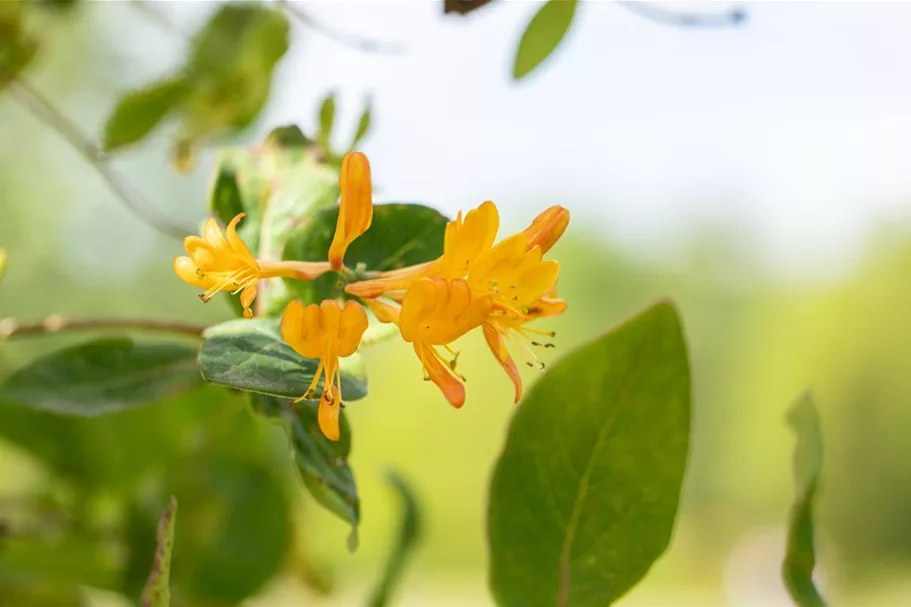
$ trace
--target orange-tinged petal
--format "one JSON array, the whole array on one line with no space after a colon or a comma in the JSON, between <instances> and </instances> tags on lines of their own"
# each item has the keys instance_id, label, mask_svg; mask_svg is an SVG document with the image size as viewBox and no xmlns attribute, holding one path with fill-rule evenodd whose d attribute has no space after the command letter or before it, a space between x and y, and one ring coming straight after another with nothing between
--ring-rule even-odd
<instances>
[{"instance_id":1,"label":"orange-tinged petal","mask_svg":"<svg viewBox=\"0 0 911 607\"><path fill-rule=\"evenodd\" d=\"M560 299L543 297L530 304L527 310L527 314L532 317L539 318L556 316L562 314L566 309L566 302Z\"/></svg>"},{"instance_id":2,"label":"orange-tinged petal","mask_svg":"<svg viewBox=\"0 0 911 607\"><path fill-rule=\"evenodd\" d=\"M559 204L550 207L537 216L532 223L524 232L527 239L529 249L538 246L543 252L547 252L559 239L567 229L570 219L570 212Z\"/></svg>"},{"instance_id":3,"label":"orange-tinged petal","mask_svg":"<svg viewBox=\"0 0 911 607\"><path fill-rule=\"evenodd\" d=\"M488 323L485 323L482 328L485 339L492 352L514 385L515 391L514 402L518 403L521 398L523 389L522 381L518 371L517 365L511 357L506 346L504 337L495 327Z\"/></svg>"},{"instance_id":4,"label":"orange-tinged petal","mask_svg":"<svg viewBox=\"0 0 911 607\"><path fill-rule=\"evenodd\" d=\"M281 335L284 341L288 344L303 357L313 359L321 357L323 349L322 340L322 329L320 308L316 303L305 306L298 300L293 300L286 307L281 320Z\"/></svg>"},{"instance_id":5,"label":"orange-tinged petal","mask_svg":"<svg viewBox=\"0 0 911 607\"><path fill-rule=\"evenodd\" d=\"M321 430L326 437L332 441L338 441L340 437L339 425L340 401L337 399L331 400L322 397L319 402L318 415L318 423Z\"/></svg>"},{"instance_id":6,"label":"orange-tinged petal","mask_svg":"<svg viewBox=\"0 0 911 607\"><path fill-rule=\"evenodd\" d=\"M193 260L185 256L173 258L173 268L176 274L179 278L192 285L199 288L206 289L211 286L211 281L204 278L199 275L199 268Z\"/></svg>"},{"instance_id":7,"label":"orange-tinged petal","mask_svg":"<svg viewBox=\"0 0 911 607\"><path fill-rule=\"evenodd\" d=\"M372 200L372 186L369 161L362 152L350 152L343 158L339 179L341 195L338 219L333 240L330 246L328 258L333 269L338 269L342 267L345 252L350 243L367 230L372 222L373 207Z\"/></svg>"},{"instance_id":8,"label":"orange-tinged petal","mask_svg":"<svg viewBox=\"0 0 911 607\"><path fill-rule=\"evenodd\" d=\"M477 208L468 212L463 221L461 213L447 225L444 237L444 252L442 258L442 270L448 278L463 277L481 253L493 244L499 227L499 219L498 210L492 201L486 201Z\"/></svg>"},{"instance_id":9,"label":"orange-tinged petal","mask_svg":"<svg viewBox=\"0 0 911 607\"><path fill-rule=\"evenodd\" d=\"M437 291L433 279L425 278L417 281L410 287L403 301L399 319L401 335L406 342L413 342L417 336L421 324L433 311L437 304Z\"/></svg>"},{"instance_id":10,"label":"orange-tinged petal","mask_svg":"<svg viewBox=\"0 0 911 607\"><path fill-rule=\"evenodd\" d=\"M385 302L374 299L365 299L364 303L373 313L380 322L398 324L400 311L399 309Z\"/></svg>"},{"instance_id":11,"label":"orange-tinged petal","mask_svg":"<svg viewBox=\"0 0 911 607\"><path fill-rule=\"evenodd\" d=\"M245 318L253 318L253 313L251 306L257 294L257 287L256 282L244 288L242 292L241 291L240 299L243 309L243 314Z\"/></svg>"},{"instance_id":12,"label":"orange-tinged petal","mask_svg":"<svg viewBox=\"0 0 911 607\"><path fill-rule=\"evenodd\" d=\"M449 403L456 408L461 408L465 401L465 390L463 384L456 378L448 367L443 365L433 347L428 345L415 343L414 349L430 379L438 386Z\"/></svg>"},{"instance_id":13,"label":"orange-tinged petal","mask_svg":"<svg viewBox=\"0 0 911 607\"><path fill-rule=\"evenodd\" d=\"M250 265L256 265L257 261L244 242L237 233L236 228L240 220L245 217L246 213L239 213L230 222L226 229L226 239L235 253L241 255Z\"/></svg>"},{"instance_id":14,"label":"orange-tinged petal","mask_svg":"<svg viewBox=\"0 0 911 607\"><path fill-rule=\"evenodd\" d=\"M338 339L339 347L338 356L350 356L356 351L360 343L362 337L368 326L368 319L364 310L360 305L353 301L348 301L341 312L339 324Z\"/></svg>"}]
</instances>

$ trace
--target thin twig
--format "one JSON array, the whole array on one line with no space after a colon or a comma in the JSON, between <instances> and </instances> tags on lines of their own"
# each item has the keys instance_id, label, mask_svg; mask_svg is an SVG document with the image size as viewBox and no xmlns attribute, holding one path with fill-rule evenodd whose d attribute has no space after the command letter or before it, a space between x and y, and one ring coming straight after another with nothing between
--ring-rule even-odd
<instances>
[{"instance_id":1,"label":"thin twig","mask_svg":"<svg viewBox=\"0 0 911 607\"><path fill-rule=\"evenodd\" d=\"M49 102L38 92L19 78L10 83L9 89L14 98L25 107L43 123L57 132L89 162L128 209L141 219L162 233L181 240L193 230L188 230L174 223L124 182L120 175L110 166L108 157L99 147L86 137Z\"/></svg>"},{"instance_id":2,"label":"thin twig","mask_svg":"<svg viewBox=\"0 0 911 607\"><path fill-rule=\"evenodd\" d=\"M174 321L150 319L104 318L82 318L68 319L58 315L50 315L41 321L32 323L22 323L11 317L0 319L0 339L46 335L77 331L126 330L161 332L184 335L200 339L206 327L202 326Z\"/></svg>"},{"instance_id":3,"label":"thin twig","mask_svg":"<svg viewBox=\"0 0 911 607\"><path fill-rule=\"evenodd\" d=\"M638 0L616 2L621 6L628 9L649 20L665 25L679 27L726 27L737 26L746 21L747 15L746 10L739 6L723 12L715 13L680 12L656 6L649 2Z\"/></svg>"},{"instance_id":4,"label":"thin twig","mask_svg":"<svg viewBox=\"0 0 911 607\"><path fill-rule=\"evenodd\" d=\"M295 5L294 0L277 0L286 10L291 15L304 25L343 45L366 52L389 54L401 54L405 49L399 44L366 39L335 29L316 19L309 13Z\"/></svg>"}]
</instances>

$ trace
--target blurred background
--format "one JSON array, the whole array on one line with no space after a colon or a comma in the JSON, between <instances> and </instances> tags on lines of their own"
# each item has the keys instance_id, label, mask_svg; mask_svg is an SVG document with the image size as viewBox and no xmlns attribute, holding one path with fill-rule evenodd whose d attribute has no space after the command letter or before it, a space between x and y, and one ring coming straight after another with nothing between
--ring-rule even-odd
<instances>
[{"instance_id":1,"label":"blurred background","mask_svg":"<svg viewBox=\"0 0 911 607\"><path fill-rule=\"evenodd\" d=\"M230 145L253 145L275 126L292 123L314 130L320 101L331 90L338 94L338 124L348 140L366 97L373 98L372 127L361 148L371 158L377 201L421 201L449 214L494 199L504 215L504 232L522 228L543 208L556 202L572 210L571 228L550 255L562 263L561 293L570 311L550 324L559 333L551 361L663 295L678 301L686 327L694 375L694 437L682 511L672 548L622 605L789 606L778 575L792 490L792 437L783 413L804 389L812 387L821 410L825 457L819 512L820 584L838 605L911 605L911 353L911 155L911 84L904 75L911 5L900 3L746 3L747 22L735 27L679 27L656 22L613 2L584 2L563 44L538 70L516 83L510 74L517 41L537 2L496 2L466 16L444 15L441 2L305 2L308 13L339 31L400 46L397 53L362 52L292 19L291 49L279 65L266 111ZM365 350L372 392L348 408L363 516L358 552L346 552L347 526L309 499L291 478L283 434L248 416L241 399L208 389L158 405L103 418L73 420L7 407L0 414L0 518L22 522L23 536L0 551L0 568L91 587L95 605L127 605L112 592L127 578L144 580L145 571L124 572L125 553L109 547L107 533L135 533L146 542L159 509L137 506L163 483L181 499L176 559L210 564L183 572L207 605L231 605L223 574L201 555L179 555L224 504L193 508L194 496L253 494L227 524L242 528L220 552L285 571L261 586L245 605L360 605L382 569L398 521L398 504L383 480L387 468L399 469L419 494L425 526L424 540L397 596L399 605L487 605L484 513L489 476L513 411L511 386L476 335L460 341L469 402L457 412L428 384L407 345L394 340ZM76 151L8 94L0 103L0 244L9 254L8 274L0 286L0 316L34 321L52 313L173 318L214 324L233 315L223 300L204 306L170 270L181 244L160 235L125 208ZM188 35L207 21L215 2L75 2L42 22L42 53L24 76L86 133L97 134L119 95L164 74L184 57ZM206 215L206 193L215 153L202 150L195 171L181 176L170 165L167 128L115 160L127 180L175 222L192 231ZM66 336L1 343L3 372L78 337ZM296 521L291 544L266 541L281 516ZM660 4L671 11L728 11L730 4ZM85 507L61 523L58 506L76 503Z\"/></svg>"}]
</instances>

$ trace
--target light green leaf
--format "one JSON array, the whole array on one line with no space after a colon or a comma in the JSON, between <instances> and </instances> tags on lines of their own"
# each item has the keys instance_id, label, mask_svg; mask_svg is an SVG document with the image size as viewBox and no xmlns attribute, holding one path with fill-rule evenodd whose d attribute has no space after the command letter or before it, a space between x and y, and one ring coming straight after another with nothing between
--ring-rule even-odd
<instances>
[{"instance_id":1,"label":"light green leaf","mask_svg":"<svg viewBox=\"0 0 911 607\"><path fill-rule=\"evenodd\" d=\"M786 553L782 567L782 574L785 585L795 604L801 607L825 607L826 603L815 587L812 576L816 561L814 542L814 531L813 510L821 472L822 450L821 436L817 411L811 395L807 393L801 397L789 411L788 420L797 435L797 442L794 455L794 470L796 485L796 499L792 508Z\"/></svg>"},{"instance_id":2,"label":"light green leaf","mask_svg":"<svg viewBox=\"0 0 911 607\"><path fill-rule=\"evenodd\" d=\"M128 92L120 99L106 122L102 139L102 150L109 152L138 142L150 134L161 121L182 102L188 92L188 86L185 79L178 77L154 83L140 89Z\"/></svg>"},{"instance_id":3,"label":"light green leaf","mask_svg":"<svg viewBox=\"0 0 911 607\"><path fill-rule=\"evenodd\" d=\"M352 269L361 263L367 271L387 271L434 260L442 254L443 240L447 218L434 209L418 204L390 203L374 205L372 226L350 245L345 256L345 264ZM316 213L305 229L299 230L288 243L284 252L284 259L289 260L325 259L334 234L338 216L338 207ZM286 280L287 285L297 297L306 303L343 296L342 284L338 275L332 271L317 280L307 282Z\"/></svg>"},{"instance_id":4,"label":"light green leaf","mask_svg":"<svg viewBox=\"0 0 911 607\"><path fill-rule=\"evenodd\" d=\"M0 281L4 278L6 271L7 267L8 257L6 251L0 248Z\"/></svg>"},{"instance_id":5,"label":"light green leaf","mask_svg":"<svg viewBox=\"0 0 911 607\"><path fill-rule=\"evenodd\" d=\"M522 35L517 50L513 70L513 77L517 80L523 78L537 67L551 55L563 39L568 31L573 19L577 4L577 0L548 0L535 14Z\"/></svg>"},{"instance_id":6,"label":"light green leaf","mask_svg":"<svg viewBox=\"0 0 911 607\"><path fill-rule=\"evenodd\" d=\"M203 384L195 363L197 349L194 345L179 343L151 343L137 342L129 337L99 339L54 352L38 359L13 373L0 387L0 398L35 409L76 416L96 416L151 404L187 391Z\"/></svg>"},{"instance_id":7,"label":"light green leaf","mask_svg":"<svg viewBox=\"0 0 911 607\"><path fill-rule=\"evenodd\" d=\"M335 120L336 106L335 92L330 92L323 100L319 112L319 122L320 128L318 138L319 142L327 153L331 151L331 136Z\"/></svg>"},{"instance_id":8,"label":"light green leaf","mask_svg":"<svg viewBox=\"0 0 911 607\"><path fill-rule=\"evenodd\" d=\"M359 119L358 126L355 134L349 147L349 151L353 151L356 147L366 135L371 126L372 100L368 98L365 103L364 108Z\"/></svg>"},{"instance_id":9,"label":"light green leaf","mask_svg":"<svg viewBox=\"0 0 911 607\"><path fill-rule=\"evenodd\" d=\"M170 607L170 572L174 541L177 504L177 500L172 496L166 509L160 518L157 528L157 540L153 566L142 594L141 607Z\"/></svg>"},{"instance_id":10,"label":"light green leaf","mask_svg":"<svg viewBox=\"0 0 911 607\"><path fill-rule=\"evenodd\" d=\"M374 591L368 604L372 607L385 607L389 602L401 578L408 559L416 548L422 533L420 511L414 493L405 480L395 472L389 472L388 481L391 488L397 493L402 504L402 514L401 525L392 550L386 565L382 579Z\"/></svg>"},{"instance_id":11,"label":"light green leaf","mask_svg":"<svg viewBox=\"0 0 911 607\"><path fill-rule=\"evenodd\" d=\"M281 339L278 319L259 318L250 320L234 320L210 328L200 349L198 359L199 369L205 379L220 386L290 399L295 399L304 394L312 381L320 360L303 358ZM363 398L367 392L367 379L362 367L358 366L358 354L341 361L341 390L345 402ZM324 379L316 385L319 392Z\"/></svg>"},{"instance_id":12,"label":"light green leaf","mask_svg":"<svg viewBox=\"0 0 911 607\"><path fill-rule=\"evenodd\" d=\"M670 543L687 460L690 430L690 373L680 321L673 305L663 301L559 361L532 387L511 422L504 451L496 465L490 489L488 531L490 554L490 585L499 605L506 607L603 607L611 604L639 582Z\"/></svg>"}]
</instances>

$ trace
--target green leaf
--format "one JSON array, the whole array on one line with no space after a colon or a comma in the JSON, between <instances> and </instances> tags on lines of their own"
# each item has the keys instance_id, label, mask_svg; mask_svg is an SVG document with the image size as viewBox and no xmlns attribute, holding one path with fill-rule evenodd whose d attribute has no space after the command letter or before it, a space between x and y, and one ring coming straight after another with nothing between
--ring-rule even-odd
<instances>
[{"instance_id":1,"label":"green leaf","mask_svg":"<svg viewBox=\"0 0 911 607\"><path fill-rule=\"evenodd\" d=\"M574 16L577 4L576 0L548 0L537 12L531 20L522 35L517 50L513 70L513 78L518 80L526 76L550 56L558 46L568 31Z\"/></svg>"},{"instance_id":2,"label":"green leaf","mask_svg":"<svg viewBox=\"0 0 911 607\"><path fill-rule=\"evenodd\" d=\"M412 490L401 476L394 472L390 472L388 476L388 483L398 495L402 504L402 517L400 529L394 546L387 563L382 580L374 591L368 604L372 607L384 607L389 604L392 595L402 576L407 560L416 547L422 533L420 513L417 501Z\"/></svg>"},{"instance_id":3,"label":"green leaf","mask_svg":"<svg viewBox=\"0 0 911 607\"><path fill-rule=\"evenodd\" d=\"M196 347L181 343L145 343L122 337L99 339L54 352L42 357L13 373L0 387L0 398L35 409L76 416L96 416L148 405L189 390L203 383L195 364Z\"/></svg>"},{"instance_id":4,"label":"green leaf","mask_svg":"<svg viewBox=\"0 0 911 607\"><path fill-rule=\"evenodd\" d=\"M24 26L25 19L24 2L2 2L0 6L0 92L31 63L37 55L39 48L39 42L26 32Z\"/></svg>"},{"instance_id":5,"label":"green leaf","mask_svg":"<svg viewBox=\"0 0 911 607\"><path fill-rule=\"evenodd\" d=\"M0 248L0 281L4 278L6 271L7 267L8 257L6 251Z\"/></svg>"},{"instance_id":6,"label":"green leaf","mask_svg":"<svg viewBox=\"0 0 911 607\"><path fill-rule=\"evenodd\" d=\"M336 106L335 92L330 92L323 100L319 112L319 122L320 128L318 137L318 141L326 152L330 152L331 136L335 120Z\"/></svg>"},{"instance_id":7,"label":"green leaf","mask_svg":"<svg viewBox=\"0 0 911 607\"><path fill-rule=\"evenodd\" d=\"M603 607L615 601L642 579L656 559L665 551L671 539L687 459L690 430L690 378L686 349L679 318L672 303L661 302L559 361L532 387L511 422L504 451L496 465L490 489L488 535L491 556L489 580L498 604L505 607Z\"/></svg>"},{"instance_id":8,"label":"green leaf","mask_svg":"<svg viewBox=\"0 0 911 607\"><path fill-rule=\"evenodd\" d=\"M796 485L796 499L792 508L786 553L782 567L782 574L785 585L794 602L801 607L825 607L826 603L815 587L812 576L816 561L814 542L814 531L813 510L821 473L822 445L817 411L811 395L807 393L796 402L789 412L788 420L798 437L794 455L794 465Z\"/></svg>"},{"instance_id":9,"label":"green leaf","mask_svg":"<svg viewBox=\"0 0 911 607\"><path fill-rule=\"evenodd\" d=\"M371 125L372 101L371 99L367 99L363 110L359 119L358 126L355 134L349 147L349 151L353 151L356 147L366 135Z\"/></svg>"},{"instance_id":10,"label":"green leaf","mask_svg":"<svg viewBox=\"0 0 911 607\"><path fill-rule=\"evenodd\" d=\"M318 425L318 403L308 401L295 405L293 410L288 402L267 396L253 395L253 406L266 416L282 419L286 425L297 471L304 485L316 501L348 523L352 524L352 534L349 542L357 543L356 531L360 520L360 503L353 473L349 463L351 444L351 430L344 411L339 414L340 441L331 441L324 436Z\"/></svg>"},{"instance_id":11,"label":"green leaf","mask_svg":"<svg viewBox=\"0 0 911 607\"><path fill-rule=\"evenodd\" d=\"M200 349L198 359L199 369L205 379L220 386L285 398L295 399L304 394L312 381L320 360L303 358L281 339L278 319L258 318L250 320L233 320L210 328ZM357 354L341 361L341 389L345 402L363 398L367 392L367 379L363 369L357 370L358 358ZM323 380L319 381L316 389L321 390Z\"/></svg>"},{"instance_id":12,"label":"green leaf","mask_svg":"<svg viewBox=\"0 0 911 607\"><path fill-rule=\"evenodd\" d=\"M157 528L157 539L153 565L141 598L141 607L170 607L170 575L172 555L174 542L177 501L172 495L168 506L160 518Z\"/></svg>"},{"instance_id":13,"label":"green leaf","mask_svg":"<svg viewBox=\"0 0 911 607\"><path fill-rule=\"evenodd\" d=\"M109 152L138 142L151 133L164 118L181 103L188 93L188 87L185 79L178 77L157 82L140 89L129 92L120 99L105 125L102 140L102 150Z\"/></svg>"},{"instance_id":14,"label":"green leaf","mask_svg":"<svg viewBox=\"0 0 911 607\"><path fill-rule=\"evenodd\" d=\"M4 604L13 607L87 607L88 602L76 585L60 584L57 580L37 578L25 575L7 573L0 570L0 597Z\"/></svg>"},{"instance_id":15,"label":"green leaf","mask_svg":"<svg viewBox=\"0 0 911 607\"><path fill-rule=\"evenodd\" d=\"M362 263L367 271L388 271L437 259L442 253L445 228L448 219L434 209L419 204L391 203L374 205L372 226L350 245L345 256L345 264L352 268ZM334 233L339 211L336 207L315 214L306 229L299 231L287 244L283 257L287 260L305 260L326 259ZM338 275L332 271L317 279L309 282L285 280L288 287L304 304L343 296L342 286Z\"/></svg>"}]
</instances>

